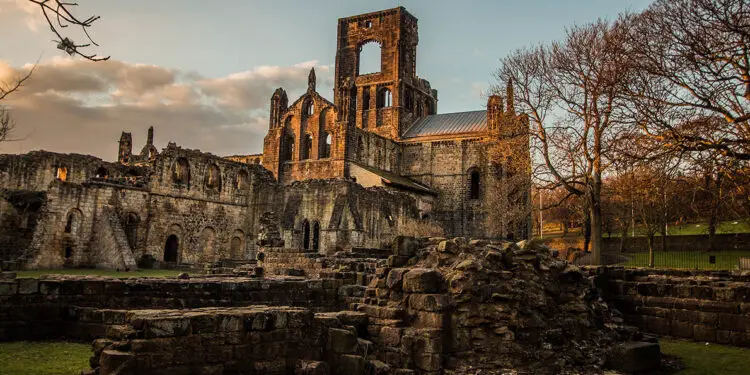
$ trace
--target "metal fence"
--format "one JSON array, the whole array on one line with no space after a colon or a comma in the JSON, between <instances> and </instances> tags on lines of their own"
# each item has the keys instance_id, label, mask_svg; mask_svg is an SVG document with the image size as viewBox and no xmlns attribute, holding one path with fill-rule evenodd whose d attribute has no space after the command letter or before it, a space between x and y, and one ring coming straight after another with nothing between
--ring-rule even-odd
<instances>
[{"instance_id":1,"label":"metal fence","mask_svg":"<svg viewBox=\"0 0 750 375\"><path fill-rule=\"evenodd\" d=\"M750 251L672 251L664 252L654 251L653 268L713 270L746 270L750 271ZM628 252L620 254L620 259L616 262L626 267L651 267L650 260L649 252Z\"/></svg>"}]
</instances>

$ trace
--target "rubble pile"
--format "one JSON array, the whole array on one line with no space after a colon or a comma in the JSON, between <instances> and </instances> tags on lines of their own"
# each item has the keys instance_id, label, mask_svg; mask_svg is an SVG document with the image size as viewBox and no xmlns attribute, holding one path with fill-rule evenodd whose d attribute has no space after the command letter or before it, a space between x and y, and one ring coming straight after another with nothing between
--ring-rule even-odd
<instances>
[{"instance_id":1,"label":"rubble pile","mask_svg":"<svg viewBox=\"0 0 750 375\"><path fill-rule=\"evenodd\" d=\"M432 238L428 239L402 241L394 246L395 255L388 261L392 264L406 261L407 267L383 269L367 288L364 301L358 308L370 317L370 333L380 348L379 358L395 368L414 368L426 374L495 374L499 371L540 374L596 374L606 367L627 371L644 371L658 366L660 357L656 339L644 338L637 329L624 325L619 313L601 300L589 279L576 267L552 256L550 249L538 242L492 242L477 240Z\"/></svg>"}]
</instances>

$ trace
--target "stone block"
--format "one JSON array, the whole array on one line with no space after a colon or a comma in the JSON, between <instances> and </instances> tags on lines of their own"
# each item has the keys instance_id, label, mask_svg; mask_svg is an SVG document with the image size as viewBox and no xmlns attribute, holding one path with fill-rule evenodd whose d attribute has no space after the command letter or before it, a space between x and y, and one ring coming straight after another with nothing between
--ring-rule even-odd
<instances>
[{"instance_id":1,"label":"stone block","mask_svg":"<svg viewBox=\"0 0 750 375\"><path fill-rule=\"evenodd\" d=\"M143 328L145 338L166 337L183 336L188 334L190 321L189 319L182 317L175 317L177 318L159 319L155 319L145 320Z\"/></svg>"},{"instance_id":2,"label":"stone block","mask_svg":"<svg viewBox=\"0 0 750 375\"><path fill-rule=\"evenodd\" d=\"M715 326L712 325L696 324L693 327L693 339L697 341L708 342L716 342L716 337Z\"/></svg>"},{"instance_id":3,"label":"stone block","mask_svg":"<svg viewBox=\"0 0 750 375\"><path fill-rule=\"evenodd\" d=\"M336 353L352 354L356 352L358 345L357 336L352 332L345 329L333 328L329 328L328 333L328 349Z\"/></svg>"},{"instance_id":4,"label":"stone block","mask_svg":"<svg viewBox=\"0 0 750 375\"><path fill-rule=\"evenodd\" d=\"M403 287L405 292L416 293L440 293L444 288L444 280L442 274L435 270L429 269L414 268L408 271L403 278Z\"/></svg>"},{"instance_id":5,"label":"stone block","mask_svg":"<svg viewBox=\"0 0 750 375\"><path fill-rule=\"evenodd\" d=\"M637 373L646 372L658 369L660 365L661 357L660 348L658 343L644 342L629 342L618 345L611 350L607 357L607 366L611 369L628 373Z\"/></svg>"},{"instance_id":6,"label":"stone block","mask_svg":"<svg viewBox=\"0 0 750 375\"><path fill-rule=\"evenodd\" d=\"M442 368L442 355L435 353L421 353L415 352L413 355L413 360L416 366L419 370L431 372L439 372Z\"/></svg>"},{"instance_id":7,"label":"stone block","mask_svg":"<svg viewBox=\"0 0 750 375\"><path fill-rule=\"evenodd\" d=\"M369 375L391 375L391 367L387 364L383 362L376 360L369 360L365 365L365 373Z\"/></svg>"},{"instance_id":8,"label":"stone block","mask_svg":"<svg viewBox=\"0 0 750 375\"><path fill-rule=\"evenodd\" d=\"M36 279L26 278L18 279L18 294L35 294L39 292L39 281Z\"/></svg>"},{"instance_id":9,"label":"stone block","mask_svg":"<svg viewBox=\"0 0 750 375\"><path fill-rule=\"evenodd\" d=\"M390 267L402 267L408 264L409 257L404 256L400 256L392 255L388 257L387 261L387 265Z\"/></svg>"},{"instance_id":10,"label":"stone block","mask_svg":"<svg viewBox=\"0 0 750 375\"><path fill-rule=\"evenodd\" d=\"M379 336L382 343L386 346L390 346L394 347L400 345L401 337L403 333L403 328L392 327L388 326L385 326L380 329Z\"/></svg>"},{"instance_id":11,"label":"stone block","mask_svg":"<svg viewBox=\"0 0 750 375\"><path fill-rule=\"evenodd\" d=\"M337 365L335 366L337 369L336 374L363 374L365 369L365 359L361 356L348 354L344 354L339 357Z\"/></svg>"},{"instance_id":12,"label":"stone block","mask_svg":"<svg viewBox=\"0 0 750 375\"><path fill-rule=\"evenodd\" d=\"M445 327L446 321L446 317L444 313L440 312L434 312L418 311L414 316L412 324L413 328L425 329L441 329Z\"/></svg>"},{"instance_id":13,"label":"stone block","mask_svg":"<svg viewBox=\"0 0 750 375\"><path fill-rule=\"evenodd\" d=\"M330 367L327 362L317 361L304 361L304 360L297 363L294 374L297 375L330 375Z\"/></svg>"},{"instance_id":14,"label":"stone block","mask_svg":"<svg viewBox=\"0 0 750 375\"><path fill-rule=\"evenodd\" d=\"M689 322L684 321L674 320L671 325L672 336L683 338L694 338L693 324Z\"/></svg>"},{"instance_id":15,"label":"stone block","mask_svg":"<svg viewBox=\"0 0 750 375\"><path fill-rule=\"evenodd\" d=\"M433 312L442 312L448 305L448 297L443 294L411 294L409 297L409 307L415 310Z\"/></svg>"},{"instance_id":16,"label":"stone block","mask_svg":"<svg viewBox=\"0 0 750 375\"><path fill-rule=\"evenodd\" d=\"M402 284L404 275L410 270L407 268L393 268L388 274L386 278L386 287L391 290L400 291L402 290Z\"/></svg>"},{"instance_id":17,"label":"stone block","mask_svg":"<svg viewBox=\"0 0 750 375\"><path fill-rule=\"evenodd\" d=\"M401 236L397 236L393 241L393 254L398 256L402 256L409 257L414 256L419 246L419 240L413 237Z\"/></svg>"},{"instance_id":18,"label":"stone block","mask_svg":"<svg viewBox=\"0 0 750 375\"><path fill-rule=\"evenodd\" d=\"M18 284L14 281L10 281L8 282L0 282L0 296L4 296L13 295L17 293L18 291Z\"/></svg>"},{"instance_id":19,"label":"stone block","mask_svg":"<svg viewBox=\"0 0 750 375\"><path fill-rule=\"evenodd\" d=\"M135 375L140 373L136 367L136 362L133 360L135 356L131 353L112 350L104 350L101 355L99 364L100 366L100 374L105 375Z\"/></svg>"}]
</instances>

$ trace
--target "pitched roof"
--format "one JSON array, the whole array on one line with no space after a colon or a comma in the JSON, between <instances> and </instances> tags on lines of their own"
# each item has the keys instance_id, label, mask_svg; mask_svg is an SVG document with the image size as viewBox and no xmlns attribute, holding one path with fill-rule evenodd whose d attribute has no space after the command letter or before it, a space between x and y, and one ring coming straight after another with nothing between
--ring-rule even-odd
<instances>
[{"instance_id":1,"label":"pitched roof","mask_svg":"<svg viewBox=\"0 0 750 375\"><path fill-rule=\"evenodd\" d=\"M401 176L397 174L372 167L355 162L353 163L364 169L381 177L382 180L385 185L394 186L428 194L436 195L436 192L429 188L429 187L407 177Z\"/></svg>"},{"instance_id":2,"label":"pitched roof","mask_svg":"<svg viewBox=\"0 0 750 375\"><path fill-rule=\"evenodd\" d=\"M487 119L486 110L429 115L419 120L409 128L407 129L402 138L415 138L422 137L451 135L486 132L487 128Z\"/></svg>"}]
</instances>

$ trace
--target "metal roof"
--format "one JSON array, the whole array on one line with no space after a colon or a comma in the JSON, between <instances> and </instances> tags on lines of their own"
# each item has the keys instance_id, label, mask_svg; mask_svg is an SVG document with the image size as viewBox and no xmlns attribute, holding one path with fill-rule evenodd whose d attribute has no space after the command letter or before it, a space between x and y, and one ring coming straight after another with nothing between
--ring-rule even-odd
<instances>
[{"instance_id":1,"label":"metal roof","mask_svg":"<svg viewBox=\"0 0 750 375\"><path fill-rule=\"evenodd\" d=\"M462 112L443 114L429 115L419 120L408 129L403 136L403 138L415 138L419 137L448 135L483 132L487 130L487 119L486 110L479 110L477 111Z\"/></svg>"}]
</instances>

